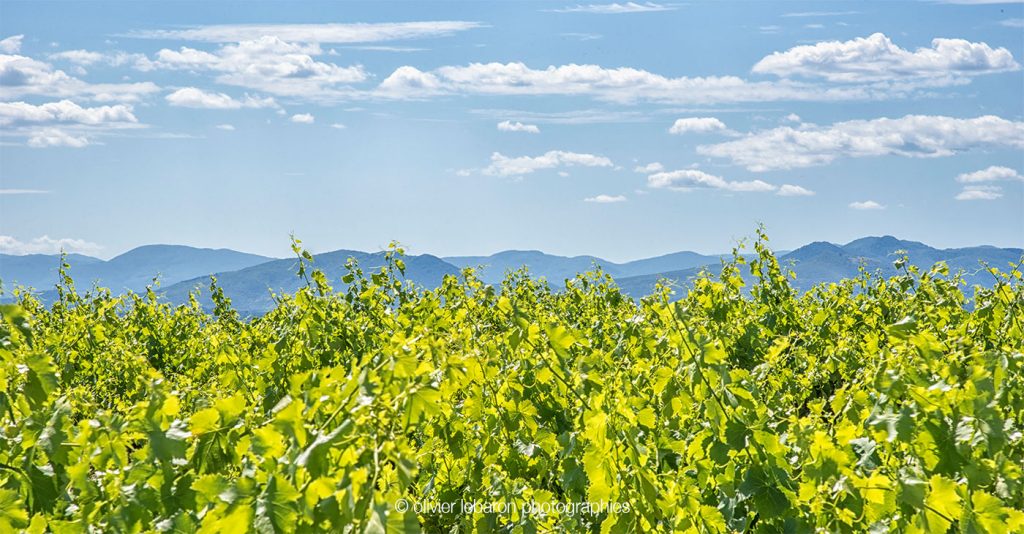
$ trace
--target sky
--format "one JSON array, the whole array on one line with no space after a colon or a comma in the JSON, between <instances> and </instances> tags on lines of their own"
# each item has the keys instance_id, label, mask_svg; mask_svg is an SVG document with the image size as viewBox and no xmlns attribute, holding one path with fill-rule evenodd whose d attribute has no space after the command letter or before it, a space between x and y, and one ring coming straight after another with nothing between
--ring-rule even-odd
<instances>
[{"instance_id":1,"label":"sky","mask_svg":"<svg viewBox=\"0 0 1024 534\"><path fill-rule=\"evenodd\" d=\"M945 248L981 244L1024 247L1024 3L978 1L850 2L455 2L359 3L287 2L18 2L0 1L0 252L10 254L75 252L108 258L143 244L170 243L287 256L291 233L312 250L380 250L395 239L413 253L474 256L509 249L537 249L561 255L592 254L618 262L683 250L726 252L763 222L776 248L791 249L815 240L842 243L867 235L893 235Z\"/></svg>"}]
</instances>

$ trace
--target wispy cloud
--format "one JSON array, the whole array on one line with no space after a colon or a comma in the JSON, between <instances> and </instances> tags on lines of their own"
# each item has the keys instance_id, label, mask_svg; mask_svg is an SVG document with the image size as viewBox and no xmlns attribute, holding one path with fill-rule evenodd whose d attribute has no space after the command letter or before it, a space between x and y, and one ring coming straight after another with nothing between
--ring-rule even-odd
<instances>
[{"instance_id":1,"label":"wispy cloud","mask_svg":"<svg viewBox=\"0 0 1024 534\"><path fill-rule=\"evenodd\" d=\"M614 195L600 194L595 196L585 198L583 202L598 203L617 203L624 202L628 199L622 195Z\"/></svg>"},{"instance_id":2,"label":"wispy cloud","mask_svg":"<svg viewBox=\"0 0 1024 534\"><path fill-rule=\"evenodd\" d=\"M0 52L10 54L14 54L20 52L21 47L24 35L14 35L0 40Z\"/></svg>"},{"instance_id":3,"label":"wispy cloud","mask_svg":"<svg viewBox=\"0 0 1024 534\"><path fill-rule=\"evenodd\" d=\"M481 171L486 175L499 176L521 176L541 170L575 166L594 167L612 167L613 163L609 158L597 155L556 150L552 150L535 157L526 156L516 157L508 157L498 152L492 153L490 165Z\"/></svg>"},{"instance_id":4,"label":"wispy cloud","mask_svg":"<svg viewBox=\"0 0 1024 534\"><path fill-rule=\"evenodd\" d=\"M651 2L638 3L634 2L626 2L622 3L596 4L576 5L563 8L544 10L549 12L564 13L618 14L659 12L676 10L677 6L670 4L659 4Z\"/></svg>"},{"instance_id":5,"label":"wispy cloud","mask_svg":"<svg viewBox=\"0 0 1024 534\"><path fill-rule=\"evenodd\" d=\"M40 254L57 254L61 252L86 254L93 255L99 253L103 247L95 243L80 239L66 238L52 238L46 235L25 241L19 240L12 236L6 235L0 235L0 253L15 255Z\"/></svg>"},{"instance_id":6,"label":"wispy cloud","mask_svg":"<svg viewBox=\"0 0 1024 534\"><path fill-rule=\"evenodd\" d=\"M764 192L777 190L775 186L761 180L741 181L730 181L718 176L694 169L680 170L654 173L647 177L648 187L659 189L669 189L679 191L689 191L695 189L718 189L733 192Z\"/></svg>"},{"instance_id":7,"label":"wispy cloud","mask_svg":"<svg viewBox=\"0 0 1024 534\"><path fill-rule=\"evenodd\" d=\"M25 195L44 194L48 194L51 192L47 190L31 189L0 189L0 195Z\"/></svg>"},{"instance_id":8,"label":"wispy cloud","mask_svg":"<svg viewBox=\"0 0 1024 534\"><path fill-rule=\"evenodd\" d=\"M728 159L755 172L824 165L841 158L877 157L891 155L923 158L949 156L966 150L1002 147L1024 149L1024 123L991 116L964 119L942 116L909 115L895 119L885 118L839 122L825 127L804 123L796 127L784 126L749 134L739 139L716 144L697 146L698 154Z\"/></svg>"},{"instance_id":9,"label":"wispy cloud","mask_svg":"<svg viewBox=\"0 0 1024 534\"><path fill-rule=\"evenodd\" d=\"M963 187L965 188L953 198L962 201L973 200L996 200L1003 196L1001 187L989 185L971 185Z\"/></svg>"},{"instance_id":10,"label":"wispy cloud","mask_svg":"<svg viewBox=\"0 0 1024 534\"><path fill-rule=\"evenodd\" d=\"M74 77L59 69L55 69L48 63L24 56L18 55L0 54L0 69L4 82L0 87L0 100L13 100L32 95L44 96L50 98L73 98L99 101L134 102L148 95L159 91L159 87L151 82L121 83L89 83Z\"/></svg>"},{"instance_id":11,"label":"wispy cloud","mask_svg":"<svg viewBox=\"0 0 1024 534\"><path fill-rule=\"evenodd\" d=\"M351 97L355 91L349 86L368 79L369 75L360 65L342 66L313 59L325 53L317 43L308 44L285 41L275 36L264 36L254 40L225 45L213 52L184 47L177 50L165 49L158 51L153 60L146 62L137 62L135 67L144 70L175 70L213 73L216 83L248 88L275 95L310 98Z\"/></svg>"},{"instance_id":12,"label":"wispy cloud","mask_svg":"<svg viewBox=\"0 0 1024 534\"><path fill-rule=\"evenodd\" d=\"M173 106L210 109L220 109L225 110L247 108L278 108L273 98L261 98L245 95L241 100L237 100L227 94L215 92L209 92L193 87L186 87L175 91L165 97L166 101Z\"/></svg>"},{"instance_id":13,"label":"wispy cloud","mask_svg":"<svg viewBox=\"0 0 1024 534\"><path fill-rule=\"evenodd\" d=\"M990 166L988 168L968 173L961 174L956 177L956 181L962 183L976 183L983 182L1024 180L1024 176L1014 169L1002 166Z\"/></svg>"},{"instance_id":14,"label":"wispy cloud","mask_svg":"<svg viewBox=\"0 0 1024 534\"><path fill-rule=\"evenodd\" d=\"M794 17L798 18L807 17L821 17L844 16L862 14L858 11L808 11L804 12L792 12L783 14L782 17L792 18Z\"/></svg>"},{"instance_id":15,"label":"wispy cloud","mask_svg":"<svg viewBox=\"0 0 1024 534\"><path fill-rule=\"evenodd\" d=\"M851 202L849 205L850 208L857 210L867 211L868 210L881 210L885 209L885 206L873 200L868 200L864 201L859 201Z\"/></svg>"},{"instance_id":16,"label":"wispy cloud","mask_svg":"<svg viewBox=\"0 0 1024 534\"><path fill-rule=\"evenodd\" d=\"M449 36L456 33L484 27L483 23L468 21L425 21L421 22L296 24L231 24L198 26L182 29L156 29L131 31L121 36L125 37L148 39L197 41L220 43L236 43L271 36L284 41L310 43L366 43Z\"/></svg>"},{"instance_id":17,"label":"wispy cloud","mask_svg":"<svg viewBox=\"0 0 1024 534\"><path fill-rule=\"evenodd\" d=\"M424 71L409 65L400 67L380 83L375 93L378 97L400 99L421 99L452 94L496 95L538 95L589 96L598 100L622 103L648 102L686 104L703 104L737 102L789 101L828 101L877 98L894 93L891 87L876 88L858 86L842 87L826 87L787 80L754 82L731 76L688 77L670 78L632 67L608 68L597 65L583 65L573 64L534 69L521 62L508 63L475 63L465 66L444 66L431 71Z\"/></svg>"},{"instance_id":18,"label":"wispy cloud","mask_svg":"<svg viewBox=\"0 0 1024 534\"><path fill-rule=\"evenodd\" d=\"M776 194L780 196L811 196L815 195L815 192L806 188L797 185L785 184L778 189Z\"/></svg>"}]
</instances>

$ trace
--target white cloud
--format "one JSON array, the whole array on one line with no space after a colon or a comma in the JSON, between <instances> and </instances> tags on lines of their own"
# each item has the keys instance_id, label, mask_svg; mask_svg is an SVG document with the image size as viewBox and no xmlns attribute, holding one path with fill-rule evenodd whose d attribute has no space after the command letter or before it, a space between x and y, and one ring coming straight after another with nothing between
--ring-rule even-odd
<instances>
[{"instance_id":1,"label":"white cloud","mask_svg":"<svg viewBox=\"0 0 1024 534\"><path fill-rule=\"evenodd\" d=\"M962 119L943 116L909 115L897 119L884 118L841 122L825 127L803 124L796 128L786 126L749 134L739 139L716 144L699 146L697 150L699 154L728 159L753 171L761 171L823 165L844 157L855 158L894 155L909 157L940 157L977 148L1007 148L1024 149L1024 122L1011 121L994 116L985 116L969 119Z\"/></svg>"},{"instance_id":2,"label":"white cloud","mask_svg":"<svg viewBox=\"0 0 1024 534\"><path fill-rule=\"evenodd\" d=\"M998 186L980 185L968 185L958 194L954 198L961 201L968 200L993 200L1003 197L1002 188Z\"/></svg>"},{"instance_id":3,"label":"white cloud","mask_svg":"<svg viewBox=\"0 0 1024 534\"><path fill-rule=\"evenodd\" d=\"M643 70L625 67L617 68L573 64L534 69L520 62L507 63L473 63L466 66L444 66L431 71L423 71L411 66L401 66L379 84L374 94L381 98L419 99L448 94L589 96L599 100L623 103L646 102L692 104L793 100L797 101L827 101L878 98L895 94L905 89L860 87L825 87L787 80L764 82L753 82L732 76L689 77L669 78Z\"/></svg>"},{"instance_id":4,"label":"white cloud","mask_svg":"<svg viewBox=\"0 0 1024 534\"><path fill-rule=\"evenodd\" d=\"M625 196L621 195L615 195L615 196L603 194L600 194L593 197L588 197L584 199L584 202L597 203L615 203L624 202L627 200Z\"/></svg>"},{"instance_id":5,"label":"white cloud","mask_svg":"<svg viewBox=\"0 0 1024 534\"><path fill-rule=\"evenodd\" d=\"M143 70L160 69L199 71L208 71L216 74L215 81L222 84L251 88L276 95L315 98L337 98L354 94L349 84L365 81L369 77L361 65L343 67L330 63L316 61L313 57L324 54L319 45L287 42L273 36L264 36L259 39L224 45L213 53L182 46L179 50L163 49L156 53L155 60L136 66Z\"/></svg>"},{"instance_id":6,"label":"white cloud","mask_svg":"<svg viewBox=\"0 0 1024 534\"><path fill-rule=\"evenodd\" d=\"M133 115L131 106L120 104L111 106L83 107L69 100L62 100L58 102L35 105L24 102L0 102L0 126L6 127L45 124L70 124L111 127L122 126L129 126L138 122L137 118Z\"/></svg>"},{"instance_id":7,"label":"white cloud","mask_svg":"<svg viewBox=\"0 0 1024 534\"><path fill-rule=\"evenodd\" d=\"M127 37L166 40L179 40L224 43L235 43L269 36L284 41L315 43L363 43L446 36L485 26L479 22L459 21L429 21L425 22L365 23L289 24L234 24L199 26L185 29L167 30L144 30L127 33Z\"/></svg>"},{"instance_id":8,"label":"white cloud","mask_svg":"<svg viewBox=\"0 0 1024 534\"><path fill-rule=\"evenodd\" d=\"M29 95L41 95L54 98L85 98L100 101L110 101L131 102L158 91L159 87L150 82L124 83L106 83L92 84L73 77L60 70L54 70L51 65L25 56L0 54L0 100L12 100Z\"/></svg>"},{"instance_id":9,"label":"white cloud","mask_svg":"<svg viewBox=\"0 0 1024 534\"><path fill-rule=\"evenodd\" d=\"M908 78L928 78L939 79L941 84L956 83L956 78L1016 70L1020 68L1010 51L1004 48L993 49L986 43L976 43L961 39L933 38L931 48L919 48L912 52L899 47L882 33L876 33L866 38L858 38L843 42L831 41L795 47L783 52L776 52L760 60L752 69L754 73L773 74L786 78L796 76L825 79L834 82L864 82L887 81Z\"/></svg>"},{"instance_id":10,"label":"white cloud","mask_svg":"<svg viewBox=\"0 0 1024 534\"><path fill-rule=\"evenodd\" d=\"M347 128L346 125L339 123L332 123L330 126L335 129L345 129Z\"/></svg>"},{"instance_id":11,"label":"white cloud","mask_svg":"<svg viewBox=\"0 0 1024 534\"><path fill-rule=\"evenodd\" d=\"M234 125L228 124L220 124L215 126L218 129L226 131L234 131L235 129Z\"/></svg>"},{"instance_id":12,"label":"white cloud","mask_svg":"<svg viewBox=\"0 0 1024 534\"><path fill-rule=\"evenodd\" d=\"M799 123L802 120L800 116L794 113L790 113L783 119L787 122Z\"/></svg>"},{"instance_id":13,"label":"white cloud","mask_svg":"<svg viewBox=\"0 0 1024 534\"><path fill-rule=\"evenodd\" d=\"M865 201L858 201L850 203L849 207L856 210L880 210L885 209L885 206L875 201L871 200Z\"/></svg>"},{"instance_id":14,"label":"white cloud","mask_svg":"<svg viewBox=\"0 0 1024 534\"><path fill-rule=\"evenodd\" d=\"M634 171L638 173L649 174L662 171L664 170L664 166L659 162L653 162L643 166L638 166L634 168Z\"/></svg>"},{"instance_id":15,"label":"white cloud","mask_svg":"<svg viewBox=\"0 0 1024 534\"><path fill-rule=\"evenodd\" d=\"M646 122L651 120L649 115L636 111L620 110L588 109L554 112L543 112L524 110L492 109L473 109L471 113L502 119L513 117L532 122L558 124L590 124L605 123Z\"/></svg>"},{"instance_id":16,"label":"white cloud","mask_svg":"<svg viewBox=\"0 0 1024 534\"><path fill-rule=\"evenodd\" d=\"M70 50L49 55L51 59L67 61L74 64L87 66L95 64L105 59L104 54L97 52L78 49L80 50Z\"/></svg>"},{"instance_id":17,"label":"white cloud","mask_svg":"<svg viewBox=\"0 0 1024 534\"><path fill-rule=\"evenodd\" d=\"M53 239L46 235L23 242L11 236L0 235L0 253L14 255L41 254L58 254L63 251L67 253L96 254L103 250L100 245L80 239L64 238Z\"/></svg>"},{"instance_id":18,"label":"white cloud","mask_svg":"<svg viewBox=\"0 0 1024 534\"><path fill-rule=\"evenodd\" d=\"M648 187L669 189L681 191L687 191L697 188L705 188L718 189L735 192L756 192L775 191L776 187L761 180L743 181L732 181L694 169L653 173L647 177Z\"/></svg>"},{"instance_id":19,"label":"white cloud","mask_svg":"<svg viewBox=\"0 0 1024 534\"><path fill-rule=\"evenodd\" d=\"M573 166L600 167L612 167L613 163L606 157L591 154L552 150L540 156L534 157L523 156L514 158L505 156L497 152L493 153L491 157L491 164L483 170L483 174L495 176L520 176L541 170Z\"/></svg>"},{"instance_id":20,"label":"white cloud","mask_svg":"<svg viewBox=\"0 0 1024 534\"><path fill-rule=\"evenodd\" d=\"M538 126L530 124L525 124L517 121L515 122L506 120L497 124L498 131L513 132L541 133Z\"/></svg>"},{"instance_id":21,"label":"white cloud","mask_svg":"<svg viewBox=\"0 0 1024 534\"><path fill-rule=\"evenodd\" d=\"M676 10L677 6L671 5L659 4L651 2L638 3L634 2L620 3L579 5L558 9L552 9L547 11L561 13L581 13L604 14L620 14L669 11Z\"/></svg>"},{"instance_id":22,"label":"white cloud","mask_svg":"<svg viewBox=\"0 0 1024 534\"><path fill-rule=\"evenodd\" d=\"M29 146L40 148L54 146L84 147L90 144L90 137L114 130L144 128L133 114L131 106L122 104L109 106L83 107L69 100L38 105L22 102L0 102L0 124L8 133L26 138Z\"/></svg>"},{"instance_id":23,"label":"white cloud","mask_svg":"<svg viewBox=\"0 0 1024 534\"><path fill-rule=\"evenodd\" d=\"M759 27L760 32L764 34L774 34L779 33L782 29L782 27L777 25L767 25Z\"/></svg>"},{"instance_id":24,"label":"white cloud","mask_svg":"<svg viewBox=\"0 0 1024 534\"><path fill-rule=\"evenodd\" d=\"M788 184L783 184L777 192L777 195L782 196L811 196L815 195L815 192L800 186Z\"/></svg>"},{"instance_id":25,"label":"white cloud","mask_svg":"<svg viewBox=\"0 0 1024 534\"><path fill-rule=\"evenodd\" d=\"M956 181L962 183L972 183L987 182L1005 180L1024 180L1024 177L1014 169L1000 166L991 166L987 168L969 173L964 173L957 176Z\"/></svg>"},{"instance_id":26,"label":"white cloud","mask_svg":"<svg viewBox=\"0 0 1024 534\"><path fill-rule=\"evenodd\" d=\"M296 114L291 117L291 122L305 124L311 124L315 122L315 118L312 114L306 113L301 114Z\"/></svg>"},{"instance_id":27,"label":"white cloud","mask_svg":"<svg viewBox=\"0 0 1024 534\"><path fill-rule=\"evenodd\" d=\"M63 146L75 148L81 148L90 144L88 139L84 136L76 136L56 128L46 128L31 132L28 141L28 146L35 148L60 147Z\"/></svg>"},{"instance_id":28,"label":"white cloud","mask_svg":"<svg viewBox=\"0 0 1024 534\"><path fill-rule=\"evenodd\" d=\"M20 52L22 41L25 35L17 35L9 37L0 40L0 52L10 54L15 54Z\"/></svg>"},{"instance_id":29,"label":"white cloud","mask_svg":"<svg viewBox=\"0 0 1024 534\"><path fill-rule=\"evenodd\" d=\"M792 12L783 14L782 17L792 18L793 17L821 17L838 16L855 15L861 13L857 11L810 11L808 12Z\"/></svg>"},{"instance_id":30,"label":"white cloud","mask_svg":"<svg viewBox=\"0 0 1024 534\"><path fill-rule=\"evenodd\" d=\"M1015 28L1024 28L1024 19L1020 18L1013 18L1011 19L1006 19L999 22L999 24L1006 27Z\"/></svg>"},{"instance_id":31,"label":"white cloud","mask_svg":"<svg viewBox=\"0 0 1024 534\"><path fill-rule=\"evenodd\" d=\"M703 133L726 130L727 128L725 124L717 118L709 117L693 117L691 118L681 118L676 120L669 130L670 134L683 134L692 132Z\"/></svg>"},{"instance_id":32,"label":"white cloud","mask_svg":"<svg viewBox=\"0 0 1024 534\"><path fill-rule=\"evenodd\" d=\"M241 100L237 100L224 93L209 92L193 87L186 87L175 91L164 98L173 106L208 109L272 108L278 107L273 98L258 98L247 95Z\"/></svg>"},{"instance_id":33,"label":"white cloud","mask_svg":"<svg viewBox=\"0 0 1024 534\"><path fill-rule=\"evenodd\" d=\"M0 189L0 195L14 195L37 194L47 194L51 192L47 190L27 189Z\"/></svg>"}]
</instances>

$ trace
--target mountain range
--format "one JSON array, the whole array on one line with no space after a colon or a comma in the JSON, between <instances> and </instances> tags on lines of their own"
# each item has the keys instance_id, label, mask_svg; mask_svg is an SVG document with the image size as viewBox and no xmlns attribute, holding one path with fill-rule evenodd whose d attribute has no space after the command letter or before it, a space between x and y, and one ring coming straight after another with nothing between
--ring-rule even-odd
<instances>
[{"instance_id":1,"label":"mountain range","mask_svg":"<svg viewBox=\"0 0 1024 534\"><path fill-rule=\"evenodd\" d=\"M186 303L190 292L200 290L202 302L208 306L209 275L213 275L238 310L248 314L257 314L273 308L272 292L294 292L304 283L297 275L297 260L272 258L224 249L206 249L172 245L146 245L107 260L74 254L65 257L70 273L80 290L95 283L118 292L139 291L159 279L159 291L170 303ZM648 294L660 279L684 287L705 268L715 273L722 260L730 258L732 254L706 255L685 251L620 264L592 256L563 257L536 251L509 250L486 256L437 257L428 254L405 257L406 277L425 287L437 287L446 275L459 273L464 267L475 267L483 282L498 284L508 271L526 267L533 277L544 277L556 287L565 279L598 267L613 277L624 292L636 298ZM1024 249L986 246L939 249L917 242L885 236L863 238L841 245L818 241L779 255L779 260L796 272L795 288L806 290L820 283L856 276L861 265L888 277L896 272L893 265L895 251L905 250L911 263L924 268L945 260L952 273L962 269L969 284L991 285L993 278L981 269L981 261L1002 269L1022 260ZM61 258L53 255L0 255L0 280L5 292L3 299L10 299L10 288L18 286L33 287L44 301L53 301ZM336 289L342 289L345 262L352 257L367 274L384 264L384 253L339 250L315 255L313 265L323 271Z\"/></svg>"}]
</instances>

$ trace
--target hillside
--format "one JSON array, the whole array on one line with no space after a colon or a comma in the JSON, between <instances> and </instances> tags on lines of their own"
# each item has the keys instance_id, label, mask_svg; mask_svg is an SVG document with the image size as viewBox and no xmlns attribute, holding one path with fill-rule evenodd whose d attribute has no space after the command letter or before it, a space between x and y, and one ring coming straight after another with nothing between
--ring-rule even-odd
<instances>
[{"instance_id":1,"label":"hillside","mask_svg":"<svg viewBox=\"0 0 1024 534\"><path fill-rule=\"evenodd\" d=\"M293 293L306 283L297 276L298 263L295 258L271 261L236 271L216 273L217 283L232 301L234 307L245 314L261 313L274 307L273 292ZM384 265L385 252L371 253L347 250L339 250L314 256L313 267L322 270L335 290L344 290L344 285L340 280L346 273L344 266L349 258L356 260L363 271L368 274ZM433 288L439 286L445 275L458 275L458 268L432 255L405 256L406 278L424 286ZM187 302L189 292L199 290L202 296L200 300L205 306L210 306L209 293L210 278L203 276L165 287L162 293L170 302L178 304Z\"/></svg>"},{"instance_id":2,"label":"hillside","mask_svg":"<svg viewBox=\"0 0 1024 534\"><path fill-rule=\"evenodd\" d=\"M951 274L963 270L965 281L970 285L991 286L994 281L989 273L982 270L982 262L1003 270L1007 269L1007 265L1021 260L1024 250L1017 248L1001 248L986 246L944 249L938 249L918 242L901 240L891 236L862 238L843 245L837 245L825 242L814 242L780 256L779 262L794 271L798 277L791 282L798 290L806 290L824 282L831 282L857 276L861 265L870 272L888 276L897 274L893 264L899 250L906 251L911 264L923 268L928 268L940 261L946 262ZM659 280L665 280L679 286L684 286L701 271L703 267L692 268L638 276L617 278L617 282L625 293L637 297L649 294ZM717 263L705 266L713 272L717 272ZM750 281L748 273L744 270L743 275L746 282Z\"/></svg>"}]
</instances>

